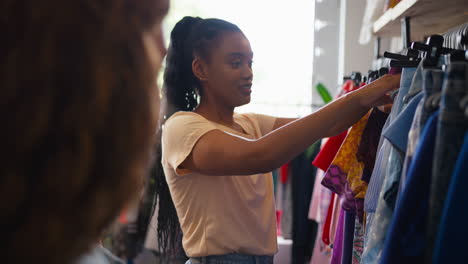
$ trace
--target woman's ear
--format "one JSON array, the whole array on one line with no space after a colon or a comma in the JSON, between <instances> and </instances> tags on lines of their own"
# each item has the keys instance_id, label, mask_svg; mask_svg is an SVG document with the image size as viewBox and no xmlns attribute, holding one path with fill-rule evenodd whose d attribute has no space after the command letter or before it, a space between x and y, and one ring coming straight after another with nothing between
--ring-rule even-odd
<instances>
[{"instance_id":1,"label":"woman's ear","mask_svg":"<svg viewBox=\"0 0 468 264\"><path fill-rule=\"evenodd\" d=\"M206 71L207 66L201 58L197 57L195 57L195 58L192 62L192 70L196 78L200 80L201 81L206 81L208 78L207 73L207 69Z\"/></svg>"}]
</instances>

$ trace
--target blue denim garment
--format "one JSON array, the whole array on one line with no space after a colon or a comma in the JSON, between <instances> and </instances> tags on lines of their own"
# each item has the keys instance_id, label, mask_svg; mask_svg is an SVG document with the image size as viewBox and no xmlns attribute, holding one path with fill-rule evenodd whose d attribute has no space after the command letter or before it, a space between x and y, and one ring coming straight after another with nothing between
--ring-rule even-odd
<instances>
[{"instance_id":1,"label":"blue denim garment","mask_svg":"<svg viewBox=\"0 0 468 264\"><path fill-rule=\"evenodd\" d=\"M417 94L419 95L414 96L411 100L408 105L405 105L401 112L395 119L389 127L382 131L383 136L389 140L395 148L402 152L406 152L406 150L408 139L408 133L411 127L412 122L416 111L417 106L423 97L422 93Z\"/></svg>"},{"instance_id":2,"label":"blue denim garment","mask_svg":"<svg viewBox=\"0 0 468 264\"><path fill-rule=\"evenodd\" d=\"M364 210L369 216L376 212L378 196L380 192L381 187L383 183L383 177L382 169L386 168L388 160L388 148L390 147L390 143L382 137L380 142L374 167L368 186L364 202ZM390 122L390 117L386 120L386 124ZM373 221L366 221L368 228L369 224ZM384 129L386 127L384 124Z\"/></svg>"},{"instance_id":3,"label":"blue denim garment","mask_svg":"<svg viewBox=\"0 0 468 264\"><path fill-rule=\"evenodd\" d=\"M364 210L368 213L374 213L377 207L378 198L383 182L383 171L385 170L388 156L388 142L381 135L376 161L368 187L365 198L364 205ZM420 75L421 68L413 69L415 68L404 68L401 75L400 88L393 105L392 110L383 128L384 131L389 126L399 113L401 106L400 106L403 102L403 98L409 90L414 77Z\"/></svg>"},{"instance_id":4,"label":"blue denim garment","mask_svg":"<svg viewBox=\"0 0 468 264\"><path fill-rule=\"evenodd\" d=\"M388 158L388 153L391 146L391 143L385 139L384 139L376 160L376 162L368 189L364 203L366 212L366 229L364 239L364 252L368 248L368 244L371 239L375 241L375 233L369 232L373 227L374 220L376 215L377 203L384 178L383 175L383 171L387 168ZM369 196L372 199L373 195L378 197L374 200L367 200ZM370 183L373 183L372 188L371 187ZM368 193L370 189L372 193ZM366 205L366 201L367 201L367 208Z\"/></svg>"},{"instance_id":5,"label":"blue denim garment","mask_svg":"<svg viewBox=\"0 0 468 264\"><path fill-rule=\"evenodd\" d=\"M363 254L362 255L361 263L365 264L369 263L377 263L380 258L386 233L387 228L391 219L391 214L393 210L387 206L383 196L385 192L389 187L389 181L385 182L390 168L396 164L402 164L403 161L397 151L388 140L384 139L378 155L377 160L368 188L365 199L365 210L371 213L375 212L375 215L367 218L373 221L367 223ZM413 85L421 86L422 80L422 64L416 68L404 68L401 77L399 93L395 101L388 119L382 131L384 131L390 127L404 108L404 104L403 99ZM401 171L401 167L396 170ZM399 163L398 159L402 160Z\"/></svg>"},{"instance_id":6,"label":"blue denim garment","mask_svg":"<svg viewBox=\"0 0 468 264\"><path fill-rule=\"evenodd\" d=\"M466 133L463 146L456 164L445 203L434 251L433 264L452 263L459 263L463 260L468 259L468 252L466 249L466 239L468 236L468 228L466 225L466 219L468 219L468 210L465 208L468 203L468 193L465 188L468 186L468 179L467 175L468 169L468 133Z\"/></svg>"},{"instance_id":7,"label":"blue denim garment","mask_svg":"<svg viewBox=\"0 0 468 264\"><path fill-rule=\"evenodd\" d=\"M441 84L440 80L436 80L437 76L432 76L433 72L439 72L439 74L443 72L441 69L432 68L428 68L424 69L421 66L422 78L422 84L420 85L412 85L406 96L402 99L405 105L409 103L413 97L423 91L430 94L434 92L431 88L436 88L436 90L440 91L440 87L436 85L432 85L432 81L441 85ZM439 59L438 63L438 67L442 69L442 65L447 64L448 62L446 57L442 55ZM427 83L431 85L426 85L428 80L429 80L428 77L434 78L434 80L430 80L431 82ZM424 121L425 124L425 122L430 115L428 115ZM431 76L428 76L428 72L429 74ZM432 113L434 112L433 110Z\"/></svg>"},{"instance_id":8,"label":"blue denim garment","mask_svg":"<svg viewBox=\"0 0 468 264\"><path fill-rule=\"evenodd\" d=\"M406 154L400 179L400 184L398 192L398 196L404 189L406 184L407 172L412 161L416 146L419 140L421 132L424 127L428 117L438 109L438 105L436 97L440 95L443 77L443 71L439 69L424 69L423 72L423 91L422 89L423 96L416 109L412 124L408 136Z\"/></svg>"},{"instance_id":9,"label":"blue denim garment","mask_svg":"<svg viewBox=\"0 0 468 264\"><path fill-rule=\"evenodd\" d=\"M440 69L428 69L430 70L425 70L423 78L425 79L423 84L424 90L424 105L420 122L422 124L419 126L423 127L428 118L437 110L439 109L439 100L433 100L436 98L441 96L443 82L444 80L444 72Z\"/></svg>"},{"instance_id":10,"label":"blue denim garment","mask_svg":"<svg viewBox=\"0 0 468 264\"><path fill-rule=\"evenodd\" d=\"M392 112L394 112L396 116L401 112L405 104L403 99L407 96L410 89L413 91L419 90L421 89L412 88L413 86L417 87L422 86L422 65L420 65L416 68L403 68L401 76L400 84L399 93L398 97L396 99L392 108Z\"/></svg>"},{"instance_id":11,"label":"blue denim garment","mask_svg":"<svg viewBox=\"0 0 468 264\"><path fill-rule=\"evenodd\" d=\"M383 247L382 256L379 263L423 263L424 256L425 240L425 230L427 219L428 204L430 184L431 179L429 175L432 170L432 164L439 112L435 112L429 119L421 134L421 138L417 145L413 160L408 171L407 185L401 194L396 206Z\"/></svg>"},{"instance_id":12,"label":"blue denim garment","mask_svg":"<svg viewBox=\"0 0 468 264\"><path fill-rule=\"evenodd\" d=\"M185 264L273 264L273 256L259 256L240 254L228 254L224 255L210 256L204 257L190 258Z\"/></svg>"},{"instance_id":13,"label":"blue denim garment","mask_svg":"<svg viewBox=\"0 0 468 264\"><path fill-rule=\"evenodd\" d=\"M400 183L400 177L402 173L403 163L407 146L408 136L415 113L417 107L424 94L420 93L412 98L408 105L404 106L404 108L392 124L382 133L392 144L392 150L389 157L389 164L386 178L385 179L384 195L383 196L385 201L392 211L394 208Z\"/></svg>"},{"instance_id":14,"label":"blue denim garment","mask_svg":"<svg viewBox=\"0 0 468 264\"><path fill-rule=\"evenodd\" d=\"M440 220L446 196L455 164L463 142L465 133L468 128L468 123L465 118L464 112L459 105L461 100L467 92L468 88L468 83L466 79L468 74L468 62L453 62L448 65L442 90L442 98L440 108L440 115L437 127L437 134L433 164L431 187L429 205L429 211L427 231L428 244L426 253L426 261L431 261L436 235Z\"/></svg>"},{"instance_id":15,"label":"blue denim garment","mask_svg":"<svg viewBox=\"0 0 468 264\"><path fill-rule=\"evenodd\" d=\"M382 251L388 227L391 221L393 212L393 208L390 208L384 199L385 191L391 187L392 179L396 177L390 174L400 172L402 161L401 156L397 149L392 147L390 144L389 151L388 164L385 178L379 196L379 200L374 218L370 227L366 229L367 240L365 243L364 251L362 256L361 263L378 263L381 256Z\"/></svg>"}]
</instances>

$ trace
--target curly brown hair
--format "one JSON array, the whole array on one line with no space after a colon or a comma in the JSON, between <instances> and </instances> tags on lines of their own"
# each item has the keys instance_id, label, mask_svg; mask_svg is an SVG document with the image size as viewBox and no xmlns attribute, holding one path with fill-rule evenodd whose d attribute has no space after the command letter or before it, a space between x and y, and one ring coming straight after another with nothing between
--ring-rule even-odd
<instances>
[{"instance_id":1,"label":"curly brown hair","mask_svg":"<svg viewBox=\"0 0 468 264\"><path fill-rule=\"evenodd\" d=\"M92 0L70 1L48 0L2 0L0 4L0 25L3 31L0 46L0 161L0 225L3 229L0 250L3 263L70 263L97 241L101 232L118 214L123 207L140 192L151 161L151 150L154 144L159 97L155 83L155 68L148 56L142 35L158 24L167 12L168 0Z\"/></svg>"}]
</instances>

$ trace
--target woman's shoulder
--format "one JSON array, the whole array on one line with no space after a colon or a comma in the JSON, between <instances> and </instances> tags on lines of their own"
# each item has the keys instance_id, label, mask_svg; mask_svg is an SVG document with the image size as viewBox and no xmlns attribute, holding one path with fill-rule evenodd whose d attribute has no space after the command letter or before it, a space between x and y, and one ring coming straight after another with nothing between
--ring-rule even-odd
<instances>
[{"instance_id":1,"label":"woman's shoulder","mask_svg":"<svg viewBox=\"0 0 468 264\"><path fill-rule=\"evenodd\" d=\"M191 121L191 120L196 121L210 122L210 121L201 115L195 112L187 111L179 111L170 116L170 118L165 121L166 125L168 123L176 122ZM252 113L236 113L238 112L234 113L234 118L237 119L243 120L250 119L254 119L254 120L258 119L259 115L260 114Z\"/></svg>"},{"instance_id":2,"label":"woman's shoulder","mask_svg":"<svg viewBox=\"0 0 468 264\"><path fill-rule=\"evenodd\" d=\"M171 115L169 119L165 123L170 122L173 120L191 119L198 119L203 118L202 116L194 112L190 111L178 111Z\"/></svg>"},{"instance_id":3,"label":"woman's shoulder","mask_svg":"<svg viewBox=\"0 0 468 264\"><path fill-rule=\"evenodd\" d=\"M262 117L264 116L256 113L249 112L247 113L235 113L234 116L235 120L237 120L243 122L249 122L256 123L256 124L262 121Z\"/></svg>"},{"instance_id":4,"label":"woman's shoulder","mask_svg":"<svg viewBox=\"0 0 468 264\"><path fill-rule=\"evenodd\" d=\"M170 117L170 118L165 121L164 125L167 127L167 126L178 125L187 125L191 123L206 123L209 121L202 116L194 112L184 111L180 111L175 113Z\"/></svg>"},{"instance_id":5,"label":"woman's shoulder","mask_svg":"<svg viewBox=\"0 0 468 264\"><path fill-rule=\"evenodd\" d=\"M162 132L164 137L170 134L175 136L180 135L184 135L190 132L198 131L203 130L214 127L215 125L202 116L196 113L192 112L179 111L172 115L164 124Z\"/></svg>"},{"instance_id":6,"label":"woman's shoulder","mask_svg":"<svg viewBox=\"0 0 468 264\"><path fill-rule=\"evenodd\" d=\"M252 125L256 131L259 131L262 136L272 131L277 118L272 116L262 114L254 113L244 113L240 114L236 114L236 120L241 123L248 125Z\"/></svg>"},{"instance_id":7,"label":"woman's shoulder","mask_svg":"<svg viewBox=\"0 0 468 264\"><path fill-rule=\"evenodd\" d=\"M256 114L254 113L248 112L250 113L236 113L238 112L234 113L234 118L239 120L243 120L256 119Z\"/></svg>"}]
</instances>

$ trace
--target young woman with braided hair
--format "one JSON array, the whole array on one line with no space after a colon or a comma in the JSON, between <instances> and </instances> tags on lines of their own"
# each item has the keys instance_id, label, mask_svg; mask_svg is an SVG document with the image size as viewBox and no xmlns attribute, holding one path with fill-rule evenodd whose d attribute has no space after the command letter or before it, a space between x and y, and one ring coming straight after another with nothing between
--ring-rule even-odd
<instances>
[{"instance_id":1,"label":"young woman with braided hair","mask_svg":"<svg viewBox=\"0 0 468 264\"><path fill-rule=\"evenodd\" d=\"M169 246L178 232L178 220L183 234L183 248L190 259L187 263L254 263L273 263L273 256L277 250L275 213L272 178L270 172L293 158L318 139L338 134L355 123L372 107L390 103L387 93L398 87L399 75L384 77L331 103L314 113L300 119L279 118L257 114L236 114L235 108L250 102L253 76L252 69L253 54L248 40L237 26L223 20L185 17L173 29L167 56L163 90L169 112L162 130L162 151L161 164L165 175L160 174L158 181L168 183L160 185L158 196L167 198L159 203L159 237L163 246ZM167 199L169 191L173 202ZM278 52L287 53L286 49Z\"/></svg>"}]
</instances>

